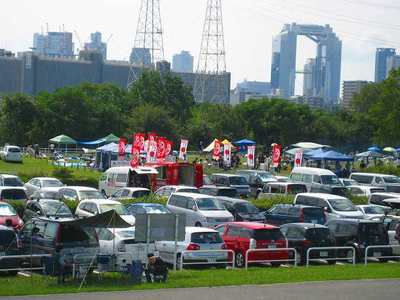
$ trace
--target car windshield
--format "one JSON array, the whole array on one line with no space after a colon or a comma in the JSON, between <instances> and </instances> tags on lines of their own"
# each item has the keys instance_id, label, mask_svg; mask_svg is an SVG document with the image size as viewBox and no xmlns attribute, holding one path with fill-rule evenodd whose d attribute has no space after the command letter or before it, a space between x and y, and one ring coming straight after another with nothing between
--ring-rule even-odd
<instances>
[{"instance_id":1,"label":"car windshield","mask_svg":"<svg viewBox=\"0 0 400 300\"><path fill-rule=\"evenodd\" d=\"M199 232L195 233L192 233L191 238L191 242L198 244L218 244L223 243L222 239L219 233L215 232Z\"/></svg>"},{"instance_id":2,"label":"car windshield","mask_svg":"<svg viewBox=\"0 0 400 300\"><path fill-rule=\"evenodd\" d=\"M321 178L322 184L329 185L342 185L342 184L339 179L336 175L322 175Z\"/></svg>"},{"instance_id":3,"label":"car windshield","mask_svg":"<svg viewBox=\"0 0 400 300\"><path fill-rule=\"evenodd\" d=\"M43 209L46 215L68 215L72 216L72 214L69 208L62 202L41 202Z\"/></svg>"},{"instance_id":4,"label":"car windshield","mask_svg":"<svg viewBox=\"0 0 400 300\"><path fill-rule=\"evenodd\" d=\"M237 190L232 188L233 189L229 188L225 188L227 189L217 189L217 195L220 196L227 197L231 197L233 198L237 196Z\"/></svg>"},{"instance_id":5,"label":"car windshield","mask_svg":"<svg viewBox=\"0 0 400 300\"><path fill-rule=\"evenodd\" d=\"M310 240L313 241L320 241L328 238L331 237L330 230L327 228L310 228L306 230L306 232L305 237Z\"/></svg>"},{"instance_id":6,"label":"car windshield","mask_svg":"<svg viewBox=\"0 0 400 300\"><path fill-rule=\"evenodd\" d=\"M18 187L22 187L23 186L23 182L17 177L12 177L8 178L4 178L4 186Z\"/></svg>"},{"instance_id":7,"label":"car windshield","mask_svg":"<svg viewBox=\"0 0 400 300\"><path fill-rule=\"evenodd\" d=\"M162 205L146 205L142 207L145 209L146 213L151 214L167 214L171 212L167 209L167 208Z\"/></svg>"},{"instance_id":8,"label":"car windshield","mask_svg":"<svg viewBox=\"0 0 400 300\"><path fill-rule=\"evenodd\" d=\"M3 190L1 193L1 198L5 200L26 200L27 198L27 197L24 190L16 189L11 189L7 190Z\"/></svg>"},{"instance_id":9,"label":"car windshield","mask_svg":"<svg viewBox=\"0 0 400 300\"><path fill-rule=\"evenodd\" d=\"M61 187L63 186L62 182L58 181L60 180L52 179L54 180L43 180L42 182L42 186L45 187Z\"/></svg>"},{"instance_id":10,"label":"car windshield","mask_svg":"<svg viewBox=\"0 0 400 300\"><path fill-rule=\"evenodd\" d=\"M81 191L79 192L81 199L82 200L99 199L105 199L105 197L100 192L96 191Z\"/></svg>"},{"instance_id":11,"label":"car windshield","mask_svg":"<svg viewBox=\"0 0 400 300\"><path fill-rule=\"evenodd\" d=\"M196 200L197 204L199 210L225 210L225 208L219 202L212 198L202 198Z\"/></svg>"},{"instance_id":12,"label":"car windshield","mask_svg":"<svg viewBox=\"0 0 400 300\"><path fill-rule=\"evenodd\" d=\"M249 203L244 203L244 202L242 203L238 203L235 205L234 206L238 212L243 213L254 214L259 213L259 212L258 208L253 205Z\"/></svg>"},{"instance_id":13,"label":"car windshield","mask_svg":"<svg viewBox=\"0 0 400 300\"><path fill-rule=\"evenodd\" d=\"M20 148L14 147L9 147L8 150L8 152L15 153L20 153L21 152Z\"/></svg>"},{"instance_id":14,"label":"car windshield","mask_svg":"<svg viewBox=\"0 0 400 300\"><path fill-rule=\"evenodd\" d=\"M140 198L146 196L150 194L150 191L142 190L138 190L140 191L136 191L132 193L132 196L138 198Z\"/></svg>"},{"instance_id":15,"label":"car windshield","mask_svg":"<svg viewBox=\"0 0 400 300\"><path fill-rule=\"evenodd\" d=\"M124 239L134 239L135 237L135 230L134 230L128 229L130 230L126 230L120 231L119 230L118 235Z\"/></svg>"},{"instance_id":16,"label":"car windshield","mask_svg":"<svg viewBox=\"0 0 400 300\"><path fill-rule=\"evenodd\" d=\"M400 178L394 176L391 176L387 177L383 177L383 179L385 183L394 184L400 184Z\"/></svg>"},{"instance_id":17,"label":"car windshield","mask_svg":"<svg viewBox=\"0 0 400 300\"><path fill-rule=\"evenodd\" d=\"M230 177L229 180L230 184L233 185L246 185L248 184L245 178L240 176L236 176L234 177Z\"/></svg>"},{"instance_id":18,"label":"car windshield","mask_svg":"<svg viewBox=\"0 0 400 300\"><path fill-rule=\"evenodd\" d=\"M262 172L257 174L259 175L259 176L262 180L273 179L274 177L271 173L267 172Z\"/></svg>"},{"instance_id":19,"label":"car windshield","mask_svg":"<svg viewBox=\"0 0 400 300\"><path fill-rule=\"evenodd\" d=\"M350 200L346 199L329 199L328 201L334 210L339 211L357 211L357 209Z\"/></svg>"},{"instance_id":20,"label":"car windshield","mask_svg":"<svg viewBox=\"0 0 400 300\"><path fill-rule=\"evenodd\" d=\"M179 189L178 191L184 193L182 192L189 193L195 193L199 194L200 193L198 189L196 188L181 188L183 189Z\"/></svg>"},{"instance_id":21,"label":"car windshield","mask_svg":"<svg viewBox=\"0 0 400 300\"><path fill-rule=\"evenodd\" d=\"M368 206L364 208L364 212L367 214L385 214L385 209L381 207L377 206Z\"/></svg>"},{"instance_id":22,"label":"car windshield","mask_svg":"<svg viewBox=\"0 0 400 300\"><path fill-rule=\"evenodd\" d=\"M4 204L0 204L0 216L16 216L17 214L13 207L9 206L11 205Z\"/></svg>"},{"instance_id":23,"label":"car windshield","mask_svg":"<svg viewBox=\"0 0 400 300\"><path fill-rule=\"evenodd\" d=\"M123 205L118 203L119 204L101 204L99 205L100 209L100 213L104 213L109 211L114 210L120 215L125 215L128 213Z\"/></svg>"}]
</instances>

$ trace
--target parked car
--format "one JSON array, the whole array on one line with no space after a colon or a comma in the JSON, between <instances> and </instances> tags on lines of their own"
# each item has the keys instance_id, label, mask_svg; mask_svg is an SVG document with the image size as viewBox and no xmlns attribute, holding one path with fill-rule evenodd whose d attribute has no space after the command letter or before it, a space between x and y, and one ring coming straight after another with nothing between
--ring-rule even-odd
<instances>
[{"instance_id":1,"label":"parked car","mask_svg":"<svg viewBox=\"0 0 400 300\"><path fill-rule=\"evenodd\" d=\"M209 177L213 183L218 186L224 186L234 188L236 189L239 196L242 197L249 197L250 195L250 187L246 180L246 178L242 176L230 174L213 174Z\"/></svg>"},{"instance_id":2,"label":"parked car","mask_svg":"<svg viewBox=\"0 0 400 300\"><path fill-rule=\"evenodd\" d=\"M78 205L75 212L75 215L80 218L85 218L95 216L95 215L104 213L108 211L113 210L125 221L133 226L135 223L135 217L129 214L129 213L121 203L116 201L110 200L82 200Z\"/></svg>"},{"instance_id":3,"label":"parked car","mask_svg":"<svg viewBox=\"0 0 400 300\"><path fill-rule=\"evenodd\" d=\"M16 146L6 145L0 152L0 158L5 161L8 162L15 162L22 163L23 159L22 156L22 152L20 147Z\"/></svg>"},{"instance_id":4,"label":"parked car","mask_svg":"<svg viewBox=\"0 0 400 300\"><path fill-rule=\"evenodd\" d=\"M335 237L337 246L353 247L356 252L356 261L361 262L364 257L366 247L377 245L389 245L389 238L388 233L382 221L351 219L334 219L327 222L326 226L331 230ZM392 256L392 249L388 248L379 248L377 249L370 250L369 255L378 257L381 256ZM338 251L340 257L351 257L351 250ZM378 259L383 262L388 260L384 258Z\"/></svg>"},{"instance_id":5,"label":"parked car","mask_svg":"<svg viewBox=\"0 0 400 300\"><path fill-rule=\"evenodd\" d=\"M234 223L229 223L216 227L216 229L221 235L226 245L227 249L234 251L235 255L235 262L238 267L245 267L245 262L246 252L250 249L272 249L287 248L287 242L285 238L278 227L271 225L259 223L243 222L236 222ZM283 260L288 259L288 253L285 249L281 251L265 252L257 252L249 253L248 257L250 261ZM281 265L281 262L271 262L272 266L277 266Z\"/></svg>"},{"instance_id":6,"label":"parked car","mask_svg":"<svg viewBox=\"0 0 400 300\"><path fill-rule=\"evenodd\" d=\"M14 175L4 174L0 174L0 186L13 187L23 187L24 185L24 184L20 178L18 176Z\"/></svg>"},{"instance_id":7,"label":"parked car","mask_svg":"<svg viewBox=\"0 0 400 300\"><path fill-rule=\"evenodd\" d=\"M339 179L338 176L331 171L325 169L305 167L295 167L292 171L290 176L290 180L297 183L302 183L306 184L308 192L321 193L335 194L344 196L346 192L346 188Z\"/></svg>"},{"instance_id":8,"label":"parked car","mask_svg":"<svg viewBox=\"0 0 400 300\"><path fill-rule=\"evenodd\" d=\"M0 225L0 258L6 256L19 255L23 255L20 245L18 237L14 229L6 226ZM5 270L12 269L17 269L22 267L22 260L13 258L15 259L4 259L0 260L0 274L5 272L11 275L16 275L18 271L17 270L7 271Z\"/></svg>"},{"instance_id":9,"label":"parked car","mask_svg":"<svg viewBox=\"0 0 400 300\"><path fill-rule=\"evenodd\" d=\"M23 222L21 218L18 215L15 209L9 204L4 202L0 202L0 225L5 225L3 226L11 227L17 230L21 229L23 226Z\"/></svg>"},{"instance_id":10,"label":"parked car","mask_svg":"<svg viewBox=\"0 0 400 300\"><path fill-rule=\"evenodd\" d=\"M341 178L339 179L345 187L353 186L357 186L359 185L358 182L353 179Z\"/></svg>"},{"instance_id":11,"label":"parked car","mask_svg":"<svg viewBox=\"0 0 400 300\"><path fill-rule=\"evenodd\" d=\"M140 260L143 264L147 263L146 248L146 243L140 243L135 241L135 227L131 227L129 228L102 228L96 229L99 240L100 252L99 250L100 255L115 255L116 259L115 266L117 271L121 271L134 260ZM154 242L150 242L148 252L153 253L156 251Z\"/></svg>"},{"instance_id":12,"label":"parked car","mask_svg":"<svg viewBox=\"0 0 400 300\"><path fill-rule=\"evenodd\" d=\"M379 220L384 218L386 214L390 209L386 208L382 206L376 205L357 205L357 209L363 213L365 215L367 219L379 219Z\"/></svg>"},{"instance_id":13,"label":"parked car","mask_svg":"<svg viewBox=\"0 0 400 300\"><path fill-rule=\"evenodd\" d=\"M344 197L339 196L330 194L316 193L300 193L302 194L297 194L294 200L294 204L298 204L305 205L321 207L325 210L327 216L327 220L338 218L352 218L361 219L365 217L353 204L350 200Z\"/></svg>"},{"instance_id":14,"label":"parked car","mask_svg":"<svg viewBox=\"0 0 400 300\"><path fill-rule=\"evenodd\" d=\"M175 186L167 185L169 186L164 186L159 188L155 193L156 195L164 197L170 197L171 194L179 192L192 193L199 193L199 192L198 188L190 186L185 186L181 185L179 186Z\"/></svg>"},{"instance_id":15,"label":"parked car","mask_svg":"<svg viewBox=\"0 0 400 300\"><path fill-rule=\"evenodd\" d=\"M385 220L385 224L387 224L389 240L389 244L392 245L396 246L400 246L400 218L396 216L397 217L389 217ZM393 249L393 255L400 255L400 247L396 247L394 248Z\"/></svg>"},{"instance_id":16,"label":"parked car","mask_svg":"<svg viewBox=\"0 0 400 300\"><path fill-rule=\"evenodd\" d=\"M185 240L177 242L177 261L175 261L175 241L161 241L155 242L155 247L159 253L160 257L166 262L170 264L179 263L183 254L183 259L184 263L199 263L203 262L210 263L224 262L228 261L229 256L227 252L205 252L197 253L193 252L189 253L181 253L186 250L194 251L203 250L225 250L226 246L222 238L216 230L208 228L190 227L185 227Z\"/></svg>"},{"instance_id":17,"label":"parked car","mask_svg":"<svg viewBox=\"0 0 400 300\"><path fill-rule=\"evenodd\" d=\"M162 204L152 203L134 203L126 206L126 210L127 210L129 214L133 215L135 217L139 214L168 214L172 212Z\"/></svg>"},{"instance_id":18,"label":"parked car","mask_svg":"<svg viewBox=\"0 0 400 300\"><path fill-rule=\"evenodd\" d=\"M118 190L110 197L110 200L121 201L119 200L132 199L139 198L150 195L151 191L149 189L143 188L122 188Z\"/></svg>"},{"instance_id":19,"label":"parked car","mask_svg":"<svg viewBox=\"0 0 400 300\"><path fill-rule=\"evenodd\" d=\"M50 187L46 188L41 188L41 189L36 191L29 197L31 201L32 200L50 199L55 200L60 200L61 198L59 191L60 191L61 187Z\"/></svg>"},{"instance_id":20,"label":"parked car","mask_svg":"<svg viewBox=\"0 0 400 300\"><path fill-rule=\"evenodd\" d=\"M372 204L384 206L388 206L389 205L385 204L384 200L389 199L400 198L400 193L394 193L382 192L378 192L380 193L375 193L371 194L368 198L368 204Z\"/></svg>"},{"instance_id":21,"label":"parked car","mask_svg":"<svg viewBox=\"0 0 400 300\"><path fill-rule=\"evenodd\" d=\"M203 185L213 185L213 184L209 176L207 175L203 175Z\"/></svg>"},{"instance_id":22,"label":"parked car","mask_svg":"<svg viewBox=\"0 0 400 300\"><path fill-rule=\"evenodd\" d=\"M102 200L106 199L104 195L97 190L93 188L80 186L67 186L69 187L64 187L59 190L60 200L75 201L79 202L85 200L91 200L93 199L98 200Z\"/></svg>"},{"instance_id":23,"label":"parked car","mask_svg":"<svg viewBox=\"0 0 400 300\"><path fill-rule=\"evenodd\" d=\"M0 201L6 201L4 202L11 201L25 201L25 203L28 199L25 190L25 188L21 187L0 187Z\"/></svg>"},{"instance_id":24,"label":"parked car","mask_svg":"<svg viewBox=\"0 0 400 300\"><path fill-rule=\"evenodd\" d=\"M370 195L374 193L385 192L385 189L383 188L371 186L352 185L347 187L348 190L351 195L354 196L369 197Z\"/></svg>"},{"instance_id":25,"label":"parked car","mask_svg":"<svg viewBox=\"0 0 400 300\"><path fill-rule=\"evenodd\" d=\"M92 257L96 256L99 250L99 244L96 232L92 227L83 227L76 223L69 220L59 219L52 219L40 217L31 220L27 222L20 233L20 238L22 245L23 253L28 254L49 254L57 258L51 264L52 268L46 271L51 274L56 274L59 269L59 265L61 261L65 262L65 273L72 272L72 265L74 261L74 256L76 257L75 261L89 263L93 260ZM36 258L32 260L34 266L41 265L45 259L41 258ZM89 256L89 260L75 256L82 255Z\"/></svg>"},{"instance_id":26,"label":"parked car","mask_svg":"<svg viewBox=\"0 0 400 300\"><path fill-rule=\"evenodd\" d=\"M269 198L276 196L289 195L297 195L295 194L307 192L307 186L304 184L295 183L291 182L272 182L264 185L263 191L258 195L258 199L262 199Z\"/></svg>"},{"instance_id":27,"label":"parked car","mask_svg":"<svg viewBox=\"0 0 400 300\"><path fill-rule=\"evenodd\" d=\"M265 215L255 206L250 202L241 199L237 199L228 197L216 197L233 216L235 221L242 221L261 222L265 222Z\"/></svg>"},{"instance_id":28,"label":"parked car","mask_svg":"<svg viewBox=\"0 0 400 300\"><path fill-rule=\"evenodd\" d=\"M222 223L230 222L234 220L232 214L227 211L224 206L217 201L216 198L211 196L193 193L174 193L169 198L167 204L167 208L175 214L184 214L186 217L186 226L207 227L213 227Z\"/></svg>"},{"instance_id":29,"label":"parked car","mask_svg":"<svg viewBox=\"0 0 400 300\"><path fill-rule=\"evenodd\" d=\"M27 193L28 197L32 195L35 192L41 189L42 188L59 188L64 186L64 184L59 180L55 178L45 177L35 177L30 180L24 185L27 190Z\"/></svg>"},{"instance_id":30,"label":"parked car","mask_svg":"<svg viewBox=\"0 0 400 300\"><path fill-rule=\"evenodd\" d=\"M277 178L271 173L266 171L256 170L241 170L236 173L241 176L245 177L250 187L250 195L253 197L257 198L259 193L261 193L265 184L271 182L276 182Z\"/></svg>"},{"instance_id":31,"label":"parked car","mask_svg":"<svg viewBox=\"0 0 400 300\"><path fill-rule=\"evenodd\" d=\"M288 241L289 248L294 248L297 250L298 260L301 264L306 264L307 252L309 248L318 247L335 247L336 242L334 236L331 232L328 227L319 224L307 223L292 223L288 224L281 225L281 230ZM328 258L336 258L336 250L322 250L320 251L311 251L309 257L312 259L328 259L327 264L335 264L337 260L331 260Z\"/></svg>"},{"instance_id":32,"label":"parked car","mask_svg":"<svg viewBox=\"0 0 400 300\"><path fill-rule=\"evenodd\" d=\"M326 224L326 215L323 208L315 206L297 205L279 204L274 206L269 210L265 214L266 219L266 223L276 225L278 226L283 224L290 223L301 223Z\"/></svg>"},{"instance_id":33,"label":"parked car","mask_svg":"<svg viewBox=\"0 0 400 300\"><path fill-rule=\"evenodd\" d=\"M382 174L368 173L352 173L349 178L356 180L358 183L362 184L371 185L384 188L386 192L391 192L400 193L400 181L399 177L391 175Z\"/></svg>"},{"instance_id":34,"label":"parked car","mask_svg":"<svg viewBox=\"0 0 400 300\"><path fill-rule=\"evenodd\" d=\"M50 218L74 218L73 214L66 204L58 200L47 199L43 199L38 201L34 200L28 201L24 213L24 220L26 221L34 217L40 216Z\"/></svg>"},{"instance_id":35,"label":"parked car","mask_svg":"<svg viewBox=\"0 0 400 300\"><path fill-rule=\"evenodd\" d=\"M202 186L199 190L200 193L206 195L214 196L229 197L234 198L238 196L237 190L235 188L219 186L215 186L211 185L212 186Z\"/></svg>"}]
</instances>

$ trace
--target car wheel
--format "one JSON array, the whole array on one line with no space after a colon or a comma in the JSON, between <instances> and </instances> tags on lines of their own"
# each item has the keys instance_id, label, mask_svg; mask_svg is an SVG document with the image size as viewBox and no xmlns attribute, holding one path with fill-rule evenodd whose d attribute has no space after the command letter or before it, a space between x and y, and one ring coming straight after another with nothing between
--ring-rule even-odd
<instances>
[{"instance_id":1,"label":"car wheel","mask_svg":"<svg viewBox=\"0 0 400 300\"><path fill-rule=\"evenodd\" d=\"M235 254L235 263L236 267L241 268L243 268L245 265L245 259L242 253L240 252L239 252Z\"/></svg>"},{"instance_id":2,"label":"car wheel","mask_svg":"<svg viewBox=\"0 0 400 300\"><path fill-rule=\"evenodd\" d=\"M195 225L195 227L202 227L202 224L200 222L196 222Z\"/></svg>"}]
</instances>

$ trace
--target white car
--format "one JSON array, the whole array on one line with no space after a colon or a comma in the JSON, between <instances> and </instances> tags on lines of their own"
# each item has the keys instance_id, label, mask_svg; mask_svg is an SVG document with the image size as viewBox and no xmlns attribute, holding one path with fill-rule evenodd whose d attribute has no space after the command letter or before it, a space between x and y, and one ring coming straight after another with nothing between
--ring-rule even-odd
<instances>
[{"instance_id":1,"label":"white car","mask_svg":"<svg viewBox=\"0 0 400 300\"><path fill-rule=\"evenodd\" d=\"M111 210L115 210L117 214L119 214L122 219L129 224L134 225L135 223L135 217L129 214L123 205L117 201L109 200L103 199L105 200L85 200L81 201L76 209L75 214L77 217L82 218L91 217L100 214L104 213Z\"/></svg>"},{"instance_id":2,"label":"white car","mask_svg":"<svg viewBox=\"0 0 400 300\"><path fill-rule=\"evenodd\" d=\"M0 186L15 187L23 187L24 185L24 184L20 178L18 176L14 175L4 174L0 174Z\"/></svg>"},{"instance_id":3,"label":"white car","mask_svg":"<svg viewBox=\"0 0 400 300\"><path fill-rule=\"evenodd\" d=\"M352 186L347 186L347 188L349 191L351 195L359 197L368 197L372 194L374 193L385 192L385 189L380 187L372 186L354 185L350 185Z\"/></svg>"},{"instance_id":4,"label":"white car","mask_svg":"<svg viewBox=\"0 0 400 300\"><path fill-rule=\"evenodd\" d=\"M369 196L368 199L368 204L372 204L379 205L387 206L384 202L384 200L389 199L391 199L400 198L400 193L382 192L377 192L379 193L374 193Z\"/></svg>"},{"instance_id":5,"label":"white car","mask_svg":"<svg viewBox=\"0 0 400 300\"><path fill-rule=\"evenodd\" d=\"M0 155L1 159L7 162L18 162L22 163L22 152L20 148L21 147L8 145L4 147L2 151L0 151Z\"/></svg>"},{"instance_id":6,"label":"white car","mask_svg":"<svg viewBox=\"0 0 400 300\"><path fill-rule=\"evenodd\" d=\"M352 186L357 186L359 185L357 181L353 179L341 178L338 179L342 182L343 185L347 187Z\"/></svg>"},{"instance_id":7,"label":"white car","mask_svg":"<svg viewBox=\"0 0 400 300\"><path fill-rule=\"evenodd\" d=\"M149 189L145 188L132 188L128 187L126 188L122 188L117 190L117 191L108 199L117 201L127 199L131 199L140 198L148 195L152 192Z\"/></svg>"},{"instance_id":8,"label":"white car","mask_svg":"<svg viewBox=\"0 0 400 300\"><path fill-rule=\"evenodd\" d=\"M121 271L126 265L131 263L132 260L139 260L143 263L147 263L146 248L146 243L137 243L135 240L135 227L131 227L129 228L101 228L96 230L98 235L101 255L115 255L117 259L116 263L117 271ZM148 252L152 253L156 252L154 243L150 243L149 246Z\"/></svg>"},{"instance_id":9,"label":"white car","mask_svg":"<svg viewBox=\"0 0 400 300\"><path fill-rule=\"evenodd\" d=\"M170 197L171 194L179 192L192 193L200 193L198 189L198 188L192 186L176 185L169 185L161 187L155 192L156 195L166 197Z\"/></svg>"},{"instance_id":10,"label":"white car","mask_svg":"<svg viewBox=\"0 0 400 300\"><path fill-rule=\"evenodd\" d=\"M388 223L388 230L389 240L389 244L392 245L400 246L400 241L399 241L395 239L396 231L397 226L400 226L400 218L398 217L392 217L390 218L391 220L389 225ZM394 248L393 249L393 255L400 255L400 247L396 247Z\"/></svg>"},{"instance_id":11,"label":"white car","mask_svg":"<svg viewBox=\"0 0 400 300\"><path fill-rule=\"evenodd\" d=\"M35 177L37 178L33 178L26 183L24 185L27 190L27 195L30 196L35 192L41 189L42 188L54 188L52 187L59 188L64 186L64 185L61 181L55 178L47 177Z\"/></svg>"},{"instance_id":12,"label":"white car","mask_svg":"<svg viewBox=\"0 0 400 300\"><path fill-rule=\"evenodd\" d=\"M102 200L106 199L104 195L97 190L93 188L89 187L77 186L68 186L66 187L60 188L59 192L60 198L61 200L76 201L80 202L80 201L93 199L98 200Z\"/></svg>"},{"instance_id":13,"label":"white car","mask_svg":"<svg viewBox=\"0 0 400 300\"><path fill-rule=\"evenodd\" d=\"M185 227L185 240L177 243L177 261L175 261L175 241L163 241L155 242L155 246L161 258L166 262L170 264L177 262L178 267L183 254L183 259L184 263L209 262L207 263L223 262L228 260L228 252L207 252L197 253L193 252L189 253L181 253L186 250L225 250L226 246L219 233L214 229L194 227Z\"/></svg>"},{"instance_id":14,"label":"white car","mask_svg":"<svg viewBox=\"0 0 400 300\"><path fill-rule=\"evenodd\" d=\"M387 212L388 210L387 206L386 208L378 205L357 205L357 209L363 213L368 219L380 219L384 218L385 214L386 210Z\"/></svg>"}]
</instances>

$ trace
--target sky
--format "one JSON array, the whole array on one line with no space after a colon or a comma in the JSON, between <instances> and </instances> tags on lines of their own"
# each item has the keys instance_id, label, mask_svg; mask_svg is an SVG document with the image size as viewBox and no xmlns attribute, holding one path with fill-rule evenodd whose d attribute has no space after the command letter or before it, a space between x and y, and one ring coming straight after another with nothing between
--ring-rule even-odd
<instances>
[{"instance_id":1,"label":"sky","mask_svg":"<svg viewBox=\"0 0 400 300\"><path fill-rule=\"evenodd\" d=\"M342 80L374 80L374 65L376 47L392 47L400 50L400 4L398 0L274 0L222 0L227 68L232 74L232 87L242 80L270 81L270 71L272 47L272 37L280 32L284 24L292 22L323 25L330 24L343 42L342 67ZM32 47L33 33L46 31L47 25L50 31L58 31L63 25L66 31L76 32L75 37L76 48L89 39L91 32L101 31L105 40L109 39L108 50L108 59L127 60L133 45L141 0L15 0L7 1L3 0L0 9L0 48L5 48L16 52L25 51ZM187 50L194 54L196 67L207 0L160 0L164 37L165 59L171 61L173 54L178 53L182 50ZM304 37L299 37L297 60L297 69L302 70L306 59L315 56L315 44ZM299 74L296 80L296 92L300 93L302 78Z\"/></svg>"}]
</instances>

